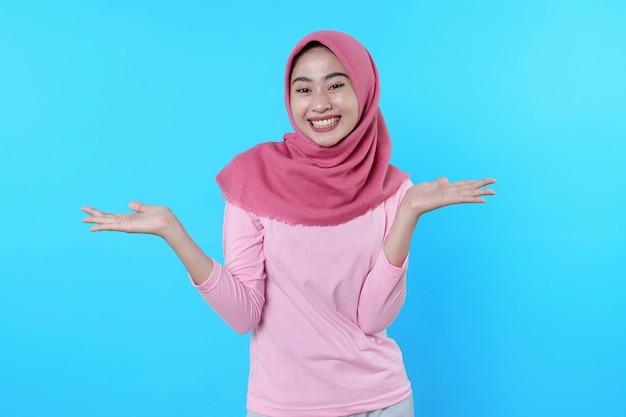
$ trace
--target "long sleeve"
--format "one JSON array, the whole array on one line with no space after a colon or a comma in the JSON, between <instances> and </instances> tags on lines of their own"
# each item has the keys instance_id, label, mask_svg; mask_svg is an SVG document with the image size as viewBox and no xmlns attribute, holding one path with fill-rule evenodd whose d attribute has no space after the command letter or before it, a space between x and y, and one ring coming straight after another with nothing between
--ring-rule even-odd
<instances>
[{"instance_id":1,"label":"long sleeve","mask_svg":"<svg viewBox=\"0 0 626 417\"><path fill-rule=\"evenodd\" d=\"M245 211L227 202L225 207L223 240L224 254L224 267L215 261L215 268L205 282L200 285L195 285L206 302L238 333L244 334L256 327L260 319L265 301L265 274L263 248L263 229L257 218Z\"/></svg>"},{"instance_id":2,"label":"long sleeve","mask_svg":"<svg viewBox=\"0 0 626 417\"><path fill-rule=\"evenodd\" d=\"M373 266L366 278L360 293L357 315L358 325L366 334L376 334L386 329L397 317L404 303L406 296L406 274L408 263L408 256L401 267L391 265L381 248ZM412 184L408 179L402 186L396 195L385 202L386 227L385 238L387 238L394 220L398 205Z\"/></svg>"},{"instance_id":3,"label":"long sleeve","mask_svg":"<svg viewBox=\"0 0 626 417\"><path fill-rule=\"evenodd\" d=\"M367 334L376 334L386 329L397 317L404 303L406 296L406 273L408 258L402 267L398 268L390 264L381 249L373 268L365 281L359 298L358 315L358 326Z\"/></svg>"}]
</instances>

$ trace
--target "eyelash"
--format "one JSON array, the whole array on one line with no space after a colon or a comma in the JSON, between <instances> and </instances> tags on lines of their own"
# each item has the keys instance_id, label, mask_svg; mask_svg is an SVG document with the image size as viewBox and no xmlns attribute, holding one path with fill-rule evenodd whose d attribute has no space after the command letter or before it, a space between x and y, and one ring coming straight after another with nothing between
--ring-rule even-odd
<instances>
[{"instance_id":1,"label":"eyelash","mask_svg":"<svg viewBox=\"0 0 626 417\"><path fill-rule=\"evenodd\" d=\"M312 90L308 89L310 88L305 87L295 90L298 94L299 93L305 94L310 92ZM344 83L335 83L331 85L329 89L334 90L342 87L346 84Z\"/></svg>"}]
</instances>

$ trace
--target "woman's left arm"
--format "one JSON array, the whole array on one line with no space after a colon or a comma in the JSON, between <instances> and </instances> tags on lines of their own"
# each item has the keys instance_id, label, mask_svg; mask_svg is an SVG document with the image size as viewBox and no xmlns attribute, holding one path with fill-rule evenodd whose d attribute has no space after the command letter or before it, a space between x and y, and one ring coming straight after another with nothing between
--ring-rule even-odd
<instances>
[{"instance_id":1,"label":"woman's left arm","mask_svg":"<svg viewBox=\"0 0 626 417\"><path fill-rule=\"evenodd\" d=\"M483 196L495 194L494 190L482 187L496 183L493 178L478 180L469 180L453 182L448 182L448 178L442 177L434 181L419 183L408 190L400 204L390 233L385 242L383 249L387 258L392 265L400 267L408 255L413 232L421 215L445 206L468 203L485 203Z\"/></svg>"},{"instance_id":2,"label":"woman's left arm","mask_svg":"<svg viewBox=\"0 0 626 417\"><path fill-rule=\"evenodd\" d=\"M358 324L366 334L374 334L384 330L395 320L404 302L406 293L406 263L413 233L421 215L427 212L449 205L467 203L485 203L483 196L494 195L495 191L482 187L495 183L494 179L460 181L451 183L443 177L431 182L420 183L409 188L398 206L391 228L383 246L383 250L363 285L359 299Z\"/></svg>"}]
</instances>

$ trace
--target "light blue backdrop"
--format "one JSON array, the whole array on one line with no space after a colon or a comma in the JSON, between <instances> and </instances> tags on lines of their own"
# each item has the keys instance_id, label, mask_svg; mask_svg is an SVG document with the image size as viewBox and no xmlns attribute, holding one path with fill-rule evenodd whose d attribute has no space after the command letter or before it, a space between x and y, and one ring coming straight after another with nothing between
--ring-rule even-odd
<instances>
[{"instance_id":1,"label":"light blue backdrop","mask_svg":"<svg viewBox=\"0 0 626 417\"><path fill-rule=\"evenodd\" d=\"M245 405L248 337L236 335L213 313L191 286L179 261L157 237L89 233L78 208L85 204L122 212L131 198L171 206L204 249L221 260L222 201L213 176L237 153L261 141L278 140L290 127L284 110L282 84L284 62L295 41L312 30L330 28L349 32L366 44L376 59L382 79L382 105L394 142L393 162L421 182L446 174L450 179L495 176L497 194L485 205L447 208L424 217L415 236L409 276L409 295L404 311L389 331L401 344L415 392L417 415L443 417L626 416L626 237L624 181L626 157L626 3L622 1L467 1L329 2L80 1L2 2L0 15L0 416L243 416Z\"/></svg>"}]
</instances>

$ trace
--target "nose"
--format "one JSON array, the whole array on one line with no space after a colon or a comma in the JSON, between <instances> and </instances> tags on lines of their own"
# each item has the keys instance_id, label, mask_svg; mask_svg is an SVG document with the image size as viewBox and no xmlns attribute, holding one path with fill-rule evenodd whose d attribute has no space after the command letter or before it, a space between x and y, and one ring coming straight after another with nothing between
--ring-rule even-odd
<instances>
[{"instance_id":1,"label":"nose","mask_svg":"<svg viewBox=\"0 0 626 417\"><path fill-rule=\"evenodd\" d=\"M313 93L312 100L312 110L319 112L323 112L331 108L332 106L330 99L326 91L317 91Z\"/></svg>"}]
</instances>

